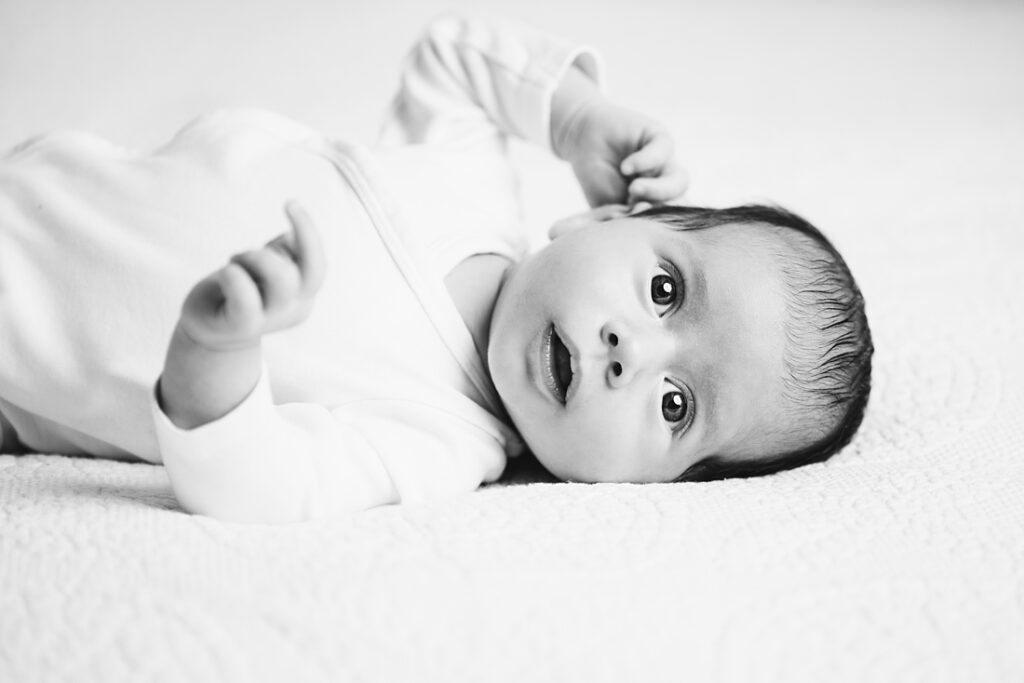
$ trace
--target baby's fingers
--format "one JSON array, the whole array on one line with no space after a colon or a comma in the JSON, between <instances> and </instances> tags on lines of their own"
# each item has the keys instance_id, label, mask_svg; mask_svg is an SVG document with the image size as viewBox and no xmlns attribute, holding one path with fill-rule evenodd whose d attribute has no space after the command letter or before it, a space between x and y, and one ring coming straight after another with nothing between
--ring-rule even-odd
<instances>
[{"instance_id":1,"label":"baby's fingers","mask_svg":"<svg viewBox=\"0 0 1024 683\"><path fill-rule=\"evenodd\" d=\"M276 313L290 307L299 293L301 286L300 274L295 264L282 250L273 248L263 248L242 253L232 257L231 262L241 267L251 278L258 288L262 301L262 309L269 313Z\"/></svg>"},{"instance_id":2,"label":"baby's fingers","mask_svg":"<svg viewBox=\"0 0 1024 683\"><path fill-rule=\"evenodd\" d=\"M259 287L247 271L237 263L231 262L212 275L218 287L220 296L218 316L237 332L252 333L252 328L261 317L263 303Z\"/></svg>"},{"instance_id":3,"label":"baby's fingers","mask_svg":"<svg viewBox=\"0 0 1024 683\"><path fill-rule=\"evenodd\" d=\"M180 323L193 340L210 348L229 348L248 343L258 337L262 303L257 286L242 267L232 262L196 284L184 302Z\"/></svg>"},{"instance_id":4,"label":"baby's fingers","mask_svg":"<svg viewBox=\"0 0 1024 683\"><path fill-rule=\"evenodd\" d=\"M641 201L653 203L663 203L679 197L685 193L689 185L689 178L687 173L681 165L675 162L670 162L658 177L640 177L633 180L629 185L628 191L631 204Z\"/></svg>"},{"instance_id":5,"label":"baby's fingers","mask_svg":"<svg viewBox=\"0 0 1024 683\"><path fill-rule=\"evenodd\" d=\"M647 132L640 149L626 157L620 165L620 171L626 176L658 175L663 167L672 160L674 149L674 143L672 137L664 129L656 128Z\"/></svg>"}]
</instances>

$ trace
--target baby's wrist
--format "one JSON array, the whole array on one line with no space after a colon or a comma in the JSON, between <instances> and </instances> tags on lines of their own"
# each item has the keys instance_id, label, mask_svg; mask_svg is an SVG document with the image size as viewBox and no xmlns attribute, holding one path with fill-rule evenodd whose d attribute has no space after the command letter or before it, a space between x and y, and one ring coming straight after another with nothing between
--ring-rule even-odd
<instances>
[{"instance_id":1,"label":"baby's wrist","mask_svg":"<svg viewBox=\"0 0 1024 683\"><path fill-rule=\"evenodd\" d=\"M176 426L185 429L192 429L221 418L240 404L252 391L259 379L262 368L262 351L258 338L253 345L228 349L213 349L197 341L179 323L173 334L157 389L157 397L161 409Z\"/></svg>"}]
</instances>

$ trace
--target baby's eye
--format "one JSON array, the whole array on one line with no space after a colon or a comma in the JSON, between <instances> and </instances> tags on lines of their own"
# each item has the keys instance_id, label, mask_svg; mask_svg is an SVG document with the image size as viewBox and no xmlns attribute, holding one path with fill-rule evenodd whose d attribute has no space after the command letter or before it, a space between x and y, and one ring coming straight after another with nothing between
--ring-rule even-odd
<instances>
[{"instance_id":1,"label":"baby's eye","mask_svg":"<svg viewBox=\"0 0 1024 683\"><path fill-rule=\"evenodd\" d=\"M671 274L664 269L652 277L650 285L650 296L655 305L662 307L670 307L677 304L681 297L682 284L678 275Z\"/></svg>"},{"instance_id":2,"label":"baby's eye","mask_svg":"<svg viewBox=\"0 0 1024 683\"><path fill-rule=\"evenodd\" d=\"M663 306L671 305L675 301L676 295L676 288L675 283L670 276L663 274L659 274L652 277L651 286L651 295L653 303Z\"/></svg>"},{"instance_id":3,"label":"baby's eye","mask_svg":"<svg viewBox=\"0 0 1024 683\"><path fill-rule=\"evenodd\" d=\"M665 392L662 399L662 415L667 422L676 423L683 421L686 417L688 412L688 404L685 395L681 392L677 390Z\"/></svg>"}]
</instances>

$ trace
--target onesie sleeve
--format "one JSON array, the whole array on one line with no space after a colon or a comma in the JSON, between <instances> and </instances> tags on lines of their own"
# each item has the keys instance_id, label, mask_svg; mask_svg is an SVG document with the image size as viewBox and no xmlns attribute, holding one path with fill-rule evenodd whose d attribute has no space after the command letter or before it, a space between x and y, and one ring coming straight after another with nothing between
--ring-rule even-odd
<instances>
[{"instance_id":1,"label":"onesie sleeve","mask_svg":"<svg viewBox=\"0 0 1024 683\"><path fill-rule=\"evenodd\" d=\"M412 502L474 491L481 483L498 478L505 464L501 449L483 433L475 433L457 419L425 404L395 406L386 401L332 408L312 403L274 404L266 369L257 385L244 402L222 418L192 430L175 427L153 399L152 410L161 455L178 502L186 511L227 521L258 523L287 523L344 514L399 502Z\"/></svg>"},{"instance_id":2,"label":"onesie sleeve","mask_svg":"<svg viewBox=\"0 0 1024 683\"><path fill-rule=\"evenodd\" d=\"M546 35L528 26L508 21L485 21L457 16L446 16L433 22L406 58L399 89L382 131L381 141L386 144L434 143L471 143L513 135L550 149L550 108L552 95L567 70L574 65L600 85L600 59L590 48Z\"/></svg>"}]
</instances>

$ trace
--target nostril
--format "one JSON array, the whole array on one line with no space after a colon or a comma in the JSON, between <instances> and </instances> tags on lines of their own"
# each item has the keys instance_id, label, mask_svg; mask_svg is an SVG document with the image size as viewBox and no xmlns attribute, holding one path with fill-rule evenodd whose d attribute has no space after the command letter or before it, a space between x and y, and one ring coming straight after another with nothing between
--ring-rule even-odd
<instances>
[{"instance_id":1,"label":"nostril","mask_svg":"<svg viewBox=\"0 0 1024 683\"><path fill-rule=\"evenodd\" d=\"M611 364L611 368L613 373L616 377L621 376L622 372L622 367L620 363L616 361Z\"/></svg>"},{"instance_id":2,"label":"nostril","mask_svg":"<svg viewBox=\"0 0 1024 683\"><path fill-rule=\"evenodd\" d=\"M617 346L618 342L618 338L616 334L613 333L609 335L609 343L612 347Z\"/></svg>"}]
</instances>

